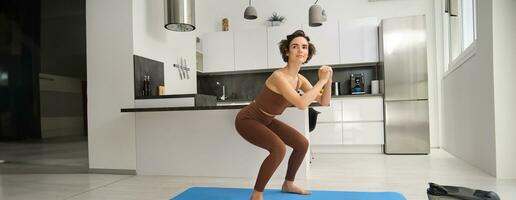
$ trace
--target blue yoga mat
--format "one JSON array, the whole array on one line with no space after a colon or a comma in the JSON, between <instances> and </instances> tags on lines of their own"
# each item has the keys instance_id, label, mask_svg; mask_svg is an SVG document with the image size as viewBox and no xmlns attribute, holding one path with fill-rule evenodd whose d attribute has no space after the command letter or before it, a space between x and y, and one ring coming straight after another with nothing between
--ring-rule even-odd
<instances>
[{"instance_id":1,"label":"blue yoga mat","mask_svg":"<svg viewBox=\"0 0 516 200\"><path fill-rule=\"evenodd\" d=\"M277 189L268 189L264 191L264 199L269 200L407 200L400 193L392 192L361 192L339 191L323 191L319 190L311 191L312 195L304 195L284 193ZM205 187L192 187L170 200L248 200L253 189L235 188L227 188Z\"/></svg>"}]
</instances>

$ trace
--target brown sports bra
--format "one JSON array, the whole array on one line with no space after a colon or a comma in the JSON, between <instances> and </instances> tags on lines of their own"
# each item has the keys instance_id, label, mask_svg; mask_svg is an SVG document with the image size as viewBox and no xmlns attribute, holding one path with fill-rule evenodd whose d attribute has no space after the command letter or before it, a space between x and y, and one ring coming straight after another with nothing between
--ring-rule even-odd
<instances>
[{"instance_id":1,"label":"brown sports bra","mask_svg":"<svg viewBox=\"0 0 516 200\"><path fill-rule=\"evenodd\" d=\"M266 114L275 115L280 115L288 106L293 105L285 99L282 95L275 92L268 88L266 84L265 83L261 91L254 101L262 111L266 112ZM296 89L296 92L298 88L299 90L299 76L298 78Z\"/></svg>"}]
</instances>

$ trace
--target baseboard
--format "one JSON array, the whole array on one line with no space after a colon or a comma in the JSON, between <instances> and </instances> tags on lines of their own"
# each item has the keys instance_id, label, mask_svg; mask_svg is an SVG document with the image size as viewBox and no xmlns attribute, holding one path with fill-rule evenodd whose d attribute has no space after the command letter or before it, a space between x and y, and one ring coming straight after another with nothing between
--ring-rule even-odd
<instances>
[{"instance_id":1,"label":"baseboard","mask_svg":"<svg viewBox=\"0 0 516 200\"><path fill-rule=\"evenodd\" d=\"M89 171L89 173L100 174L108 174L125 175L136 175L136 170L118 169L106 169L90 168Z\"/></svg>"},{"instance_id":2,"label":"baseboard","mask_svg":"<svg viewBox=\"0 0 516 200\"><path fill-rule=\"evenodd\" d=\"M311 149L312 153L366 153L381 154L383 153L383 149L382 145L311 145Z\"/></svg>"}]
</instances>

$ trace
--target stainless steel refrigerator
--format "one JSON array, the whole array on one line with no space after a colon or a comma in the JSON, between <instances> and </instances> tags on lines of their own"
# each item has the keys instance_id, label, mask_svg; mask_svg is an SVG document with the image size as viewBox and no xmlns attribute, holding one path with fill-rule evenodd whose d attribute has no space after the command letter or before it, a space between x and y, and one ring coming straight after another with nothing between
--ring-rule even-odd
<instances>
[{"instance_id":1,"label":"stainless steel refrigerator","mask_svg":"<svg viewBox=\"0 0 516 200\"><path fill-rule=\"evenodd\" d=\"M382 91L384 94L384 101L385 139L384 152L387 154L427 154L430 152L429 129L428 96L427 60L425 16L414 16L412 17L403 17L384 19L382 20L379 28L380 56L380 68Z\"/></svg>"}]
</instances>

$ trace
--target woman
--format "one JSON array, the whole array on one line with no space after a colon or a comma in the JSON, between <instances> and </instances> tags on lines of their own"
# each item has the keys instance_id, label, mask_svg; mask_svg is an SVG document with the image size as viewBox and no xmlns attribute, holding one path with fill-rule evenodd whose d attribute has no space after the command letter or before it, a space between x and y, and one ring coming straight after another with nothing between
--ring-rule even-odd
<instances>
[{"instance_id":1,"label":"woman","mask_svg":"<svg viewBox=\"0 0 516 200\"><path fill-rule=\"evenodd\" d=\"M267 183L283 159L286 151L285 145L292 147L293 151L289 159L288 164L287 173L282 188L283 192L302 194L310 194L310 192L293 184L296 173L304 158L309 145L307 139L301 134L293 128L274 118L276 115L280 115L288 106L292 105L300 109L305 109L315 100L325 106L329 105L331 95L332 69L328 66L321 66L318 72L319 80L314 86L303 76L299 72L301 65L309 61L315 52L315 46L311 44L308 36L306 36L302 30L297 30L279 43L280 50L283 60L288 63L284 67L273 72L272 74L266 81L261 92L252 103L241 110L236 117L235 126L240 135L249 142L257 146L267 150L269 154L261 165L251 198L251 200L259 200L263 199L263 192ZM305 93L301 96L296 92L299 88Z\"/></svg>"}]
</instances>

